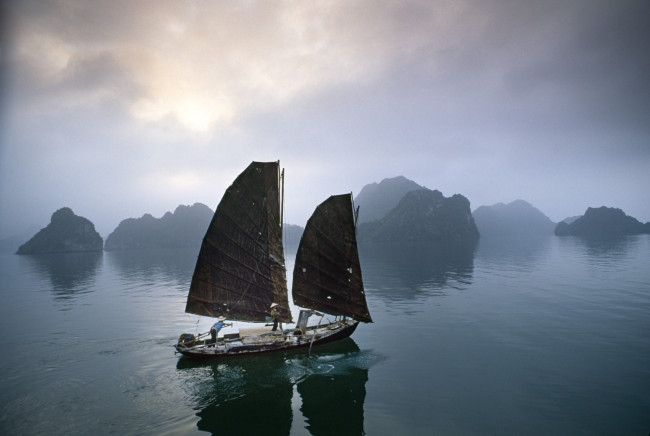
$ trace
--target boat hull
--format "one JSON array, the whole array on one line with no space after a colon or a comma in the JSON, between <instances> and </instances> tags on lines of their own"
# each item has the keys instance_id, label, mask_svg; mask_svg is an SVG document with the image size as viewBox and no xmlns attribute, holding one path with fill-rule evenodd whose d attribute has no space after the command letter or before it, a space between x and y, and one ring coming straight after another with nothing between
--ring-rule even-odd
<instances>
[{"instance_id":1,"label":"boat hull","mask_svg":"<svg viewBox=\"0 0 650 436\"><path fill-rule=\"evenodd\" d=\"M175 346L176 350L183 355L194 359L205 360L221 359L233 356L238 356L292 350L316 346L344 339L352 335L359 323L355 320L336 327L325 326L322 333L317 333L316 328L312 335L297 337L290 333L280 332L275 335L266 335L269 340L246 344L245 339L221 343L214 347L202 346L187 347L184 343L178 342Z\"/></svg>"}]
</instances>

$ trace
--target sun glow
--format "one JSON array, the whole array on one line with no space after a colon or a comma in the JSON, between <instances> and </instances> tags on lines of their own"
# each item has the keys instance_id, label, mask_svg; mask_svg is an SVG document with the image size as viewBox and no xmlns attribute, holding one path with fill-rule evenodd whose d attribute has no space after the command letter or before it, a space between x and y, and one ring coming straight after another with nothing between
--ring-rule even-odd
<instances>
[{"instance_id":1,"label":"sun glow","mask_svg":"<svg viewBox=\"0 0 650 436\"><path fill-rule=\"evenodd\" d=\"M380 71L385 59L385 44L376 43L375 33L347 25L350 11L346 7L338 8L326 2L260 4L251 9L222 2L193 4L190 8L179 2L163 2L153 11L143 4L135 2L128 17L143 17L136 19L126 19L112 32L96 31L92 24L63 33L57 32L45 22L25 28L25 47L19 54L48 81L55 82L64 92L78 83L77 97L96 103L96 96L113 99L121 104L137 122L159 124L175 124L192 132L205 133L258 110L273 110L336 83L349 83L361 78L365 83ZM85 7L70 4L66 18L85 13ZM384 22L379 19L380 30Z\"/></svg>"},{"instance_id":2,"label":"sun glow","mask_svg":"<svg viewBox=\"0 0 650 436\"><path fill-rule=\"evenodd\" d=\"M190 95L180 96L182 95L170 95L161 97L137 100L132 106L131 111L136 118L146 122L162 122L170 117L174 119L187 129L197 132L206 132L212 128L217 122L228 122L232 116L232 112L225 103L220 106L217 101L211 101L205 97L194 97Z\"/></svg>"},{"instance_id":3,"label":"sun glow","mask_svg":"<svg viewBox=\"0 0 650 436\"><path fill-rule=\"evenodd\" d=\"M162 190L168 192L176 192L188 190L194 190L201 185L202 181L201 177L194 172L188 170L171 173L156 172L148 174L143 180L143 184L149 189Z\"/></svg>"},{"instance_id":4,"label":"sun glow","mask_svg":"<svg viewBox=\"0 0 650 436\"><path fill-rule=\"evenodd\" d=\"M220 95L219 90L205 75L202 69L198 69L191 62L172 65L158 57L154 57L153 61L141 66L140 71L144 70L141 81L146 77L148 81L143 86L145 93L131 105L131 114L138 119L145 122L166 122L174 120L187 129L199 133L208 131L218 123L230 121L234 111L228 100Z\"/></svg>"}]
</instances>

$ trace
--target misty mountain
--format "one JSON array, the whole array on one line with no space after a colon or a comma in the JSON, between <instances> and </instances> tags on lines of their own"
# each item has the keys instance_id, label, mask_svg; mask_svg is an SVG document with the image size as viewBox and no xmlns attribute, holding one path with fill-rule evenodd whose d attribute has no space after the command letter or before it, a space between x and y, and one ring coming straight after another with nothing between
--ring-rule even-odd
<instances>
[{"instance_id":1,"label":"misty mountain","mask_svg":"<svg viewBox=\"0 0 650 436\"><path fill-rule=\"evenodd\" d=\"M162 218L155 218L148 213L139 218L131 218L123 220L113 232L106 238L105 249L111 251L138 249L173 248L200 246L213 216L213 211L206 205L199 203L189 206L179 205L173 213L167 212Z\"/></svg>"},{"instance_id":2,"label":"misty mountain","mask_svg":"<svg viewBox=\"0 0 650 436\"><path fill-rule=\"evenodd\" d=\"M35 225L31 225L24 231L17 235L6 237L0 239L0 253L16 253L19 247L26 242L39 231L43 227Z\"/></svg>"},{"instance_id":3,"label":"misty mountain","mask_svg":"<svg viewBox=\"0 0 650 436\"><path fill-rule=\"evenodd\" d=\"M595 237L618 236L640 234L650 234L650 222L643 224L634 218L627 215L620 209L602 206L598 208L588 208L584 215L571 223L559 222L555 229L555 234L559 236L574 235L574 236Z\"/></svg>"},{"instance_id":4,"label":"misty mountain","mask_svg":"<svg viewBox=\"0 0 650 436\"><path fill-rule=\"evenodd\" d=\"M37 233L28 241L19 247L16 253L20 255L33 254L75 252L81 252L102 251L103 247L103 240L90 220L76 215L70 208L65 207L54 212L51 218L51 222Z\"/></svg>"},{"instance_id":5,"label":"misty mountain","mask_svg":"<svg viewBox=\"0 0 650 436\"><path fill-rule=\"evenodd\" d=\"M287 224L285 223L283 227L284 231L283 239L285 248L293 250L293 249L297 249L304 230L304 228L300 226L291 224Z\"/></svg>"},{"instance_id":6,"label":"misty mountain","mask_svg":"<svg viewBox=\"0 0 650 436\"><path fill-rule=\"evenodd\" d=\"M582 216L571 216L573 217L568 217L562 220L561 222L563 222L567 224L571 224L572 223L581 217Z\"/></svg>"},{"instance_id":7,"label":"misty mountain","mask_svg":"<svg viewBox=\"0 0 650 436\"><path fill-rule=\"evenodd\" d=\"M444 197L440 191L423 188L408 192L393 209L388 212L383 218L370 222L363 223L358 226L358 236L360 243L410 241L415 241L449 243L474 243L479 239L479 234L470 210L470 203L463 195L456 194L448 198Z\"/></svg>"},{"instance_id":8,"label":"misty mountain","mask_svg":"<svg viewBox=\"0 0 650 436\"><path fill-rule=\"evenodd\" d=\"M399 203L407 192L425 188L402 176L384 179L379 183L372 183L364 186L355 199L355 204L360 206L359 224L375 220L381 219Z\"/></svg>"},{"instance_id":9,"label":"misty mountain","mask_svg":"<svg viewBox=\"0 0 650 436\"><path fill-rule=\"evenodd\" d=\"M473 211L473 215L476 225L482 237L520 237L546 235L552 235L555 225L547 216L524 200L516 200L508 204L499 203L491 206L482 206Z\"/></svg>"}]
</instances>

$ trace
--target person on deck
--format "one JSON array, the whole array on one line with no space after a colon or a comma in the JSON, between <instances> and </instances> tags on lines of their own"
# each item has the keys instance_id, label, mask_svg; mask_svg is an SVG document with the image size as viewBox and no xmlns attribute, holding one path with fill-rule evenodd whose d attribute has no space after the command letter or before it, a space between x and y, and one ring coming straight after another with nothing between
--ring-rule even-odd
<instances>
[{"instance_id":1,"label":"person on deck","mask_svg":"<svg viewBox=\"0 0 650 436\"><path fill-rule=\"evenodd\" d=\"M212 344L216 344L217 338L217 336L220 330L225 326L232 326L232 323L225 323L225 317L219 317L217 322L212 326L210 330L211 338L211 342Z\"/></svg>"},{"instance_id":2,"label":"person on deck","mask_svg":"<svg viewBox=\"0 0 650 436\"><path fill-rule=\"evenodd\" d=\"M271 312L270 313L272 318L274 322L273 326L272 331L277 331L278 324L280 326L280 330L283 330L282 325L280 319L281 317L278 304L276 303L272 303L270 307L271 308Z\"/></svg>"}]
</instances>

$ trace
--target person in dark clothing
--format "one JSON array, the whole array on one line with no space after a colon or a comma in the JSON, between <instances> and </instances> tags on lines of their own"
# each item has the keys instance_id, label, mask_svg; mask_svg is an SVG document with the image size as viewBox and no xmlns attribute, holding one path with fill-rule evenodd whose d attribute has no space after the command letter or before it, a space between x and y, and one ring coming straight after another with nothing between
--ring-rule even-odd
<instances>
[{"instance_id":1,"label":"person in dark clothing","mask_svg":"<svg viewBox=\"0 0 650 436\"><path fill-rule=\"evenodd\" d=\"M272 331L277 331L278 325L280 326L280 330L283 330L280 318L281 318L279 307L277 303L272 303L270 307L271 309L271 316L274 322L273 326Z\"/></svg>"}]
</instances>

